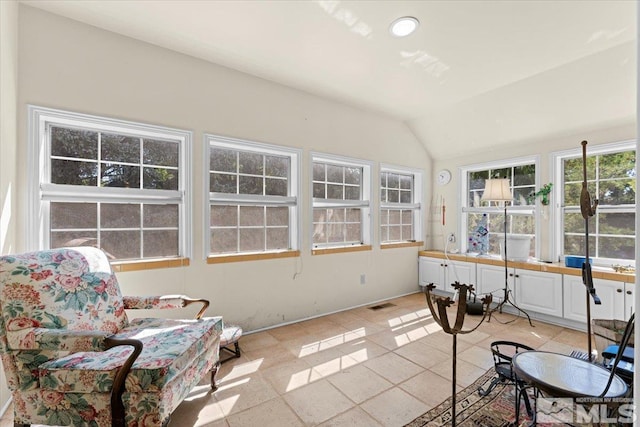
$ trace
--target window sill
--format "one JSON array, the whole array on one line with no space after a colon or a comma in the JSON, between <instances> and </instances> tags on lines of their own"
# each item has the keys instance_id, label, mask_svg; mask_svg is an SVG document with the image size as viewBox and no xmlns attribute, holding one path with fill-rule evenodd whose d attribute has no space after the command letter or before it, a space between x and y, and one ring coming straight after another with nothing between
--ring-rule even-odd
<instances>
[{"instance_id":1,"label":"window sill","mask_svg":"<svg viewBox=\"0 0 640 427\"><path fill-rule=\"evenodd\" d=\"M213 264L260 260L296 257L300 257L300 251L296 250L288 250L290 251L264 253L246 254L221 255L215 256L209 256L207 259L207 264Z\"/></svg>"},{"instance_id":2,"label":"window sill","mask_svg":"<svg viewBox=\"0 0 640 427\"><path fill-rule=\"evenodd\" d=\"M415 247L420 247L424 245L424 242L420 241L416 241L412 242L408 241L406 242L382 243L380 246L381 249L392 249L396 248Z\"/></svg>"},{"instance_id":3,"label":"window sill","mask_svg":"<svg viewBox=\"0 0 640 427\"><path fill-rule=\"evenodd\" d=\"M372 250L372 245L358 245L360 246L338 247L330 248L312 249L312 255L323 255L330 254L351 252L368 251Z\"/></svg>"},{"instance_id":4,"label":"window sill","mask_svg":"<svg viewBox=\"0 0 640 427\"><path fill-rule=\"evenodd\" d=\"M174 258L170 259L148 260L125 261L115 262L111 263L112 270L117 273L120 272L147 270L178 267L185 267L190 265L190 261L189 258Z\"/></svg>"}]
</instances>

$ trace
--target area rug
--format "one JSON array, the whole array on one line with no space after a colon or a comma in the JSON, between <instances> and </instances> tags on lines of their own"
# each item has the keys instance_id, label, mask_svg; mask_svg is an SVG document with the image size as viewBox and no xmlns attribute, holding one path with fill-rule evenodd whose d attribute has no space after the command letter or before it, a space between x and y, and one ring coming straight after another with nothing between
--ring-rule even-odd
<instances>
[{"instance_id":1,"label":"area rug","mask_svg":"<svg viewBox=\"0 0 640 427\"><path fill-rule=\"evenodd\" d=\"M515 420L515 393L513 385L498 384L488 395L483 397L478 394L478 386L487 389L495 374L493 367L479 378L472 384L456 394L456 425L462 427L505 427L511 425ZM451 426L451 397L440 404L414 420L404 427L438 427ZM530 421L522 402L520 410L520 425L527 425Z\"/></svg>"}]
</instances>

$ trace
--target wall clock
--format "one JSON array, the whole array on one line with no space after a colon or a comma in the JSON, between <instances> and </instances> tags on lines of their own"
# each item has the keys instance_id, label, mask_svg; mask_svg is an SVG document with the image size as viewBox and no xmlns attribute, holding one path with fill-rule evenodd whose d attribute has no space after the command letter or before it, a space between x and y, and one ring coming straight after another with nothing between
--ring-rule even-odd
<instances>
[{"instance_id":1,"label":"wall clock","mask_svg":"<svg viewBox=\"0 0 640 427\"><path fill-rule=\"evenodd\" d=\"M445 169L440 171L437 176L437 181L439 185L445 185L450 182L451 178L451 172Z\"/></svg>"}]
</instances>

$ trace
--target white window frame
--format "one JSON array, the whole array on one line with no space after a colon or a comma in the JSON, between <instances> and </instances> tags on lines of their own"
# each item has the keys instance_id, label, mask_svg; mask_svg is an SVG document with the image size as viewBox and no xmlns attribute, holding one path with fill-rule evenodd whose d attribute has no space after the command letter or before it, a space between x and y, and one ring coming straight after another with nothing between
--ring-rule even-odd
<instances>
[{"instance_id":1,"label":"white window frame","mask_svg":"<svg viewBox=\"0 0 640 427\"><path fill-rule=\"evenodd\" d=\"M499 215L504 215L504 207L500 206L490 206L479 208L473 208L468 206L468 198L469 186L467 181L468 173L490 169L496 169L516 167L533 163L535 166L535 189L540 188L540 155L535 155L476 164L459 167L459 198L458 202L461 207L461 211L459 227L459 234L461 237L461 249L462 253L466 253L468 249L468 238L467 225L469 213L478 213L487 212ZM533 215L535 227L535 257L539 259L541 251L540 241L541 227L541 219L537 212L538 201L535 205L519 206L507 205L507 215ZM513 188L513 182L509 183Z\"/></svg>"},{"instance_id":2,"label":"white window frame","mask_svg":"<svg viewBox=\"0 0 640 427\"><path fill-rule=\"evenodd\" d=\"M413 183L411 203L395 203L385 202L384 204L380 198L379 214L379 218L382 218L382 209L399 209L412 211L413 229L413 234L410 240L398 241L385 241L382 237L382 226L381 222L379 228L380 238L379 240L381 245L400 243L410 241L420 241L423 231L423 208L424 204L423 200L423 170L386 164L380 164L378 183L378 194L381 194L381 187L380 180L383 173L392 173L402 175L408 175L412 176Z\"/></svg>"},{"instance_id":3,"label":"white window frame","mask_svg":"<svg viewBox=\"0 0 640 427\"><path fill-rule=\"evenodd\" d=\"M553 229L553 250L554 258L564 262L564 225L563 210L564 206L562 205L564 184L563 167L563 161L569 159L582 158L582 147L571 149L551 153L552 175L556 184L553 188L553 197L554 203L553 216L555 217ZM600 155L626 151L636 151L636 157L637 159L636 140L626 140L624 141L594 145L587 145L587 156ZM602 258L598 259L590 255L593 260L593 264L597 265L610 267L613 264L620 263L620 260L608 258ZM626 207L614 209L617 211L627 211L634 212L638 215L635 204ZM622 261L624 265L631 265L635 268L636 263L635 259ZM592 199L596 199L595 195L591 195ZM590 230L590 234L594 234L594 230ZM599 205L595 210L602 209ZM636 243L636 251L638 250Z\"/></svg>"},{"instance_id":4,"label":"white window frame","mask_svg":"<svg viewBox=\"0 0 640 427\"><path fill-rule=\"evenodd\" d=\"M302 150L298 149L212 134L204 134L204 154L203 158L204 186L207 202L204 207L204 225L205 235L203 252L206 258L239 256L258 253L262 254L284 252L280 250L274 250L254 252L246 252L215 254L211 254L211 228L210 224L211 206L215 204L223 204L227 203L238 204L280 206L289 206L289 241L291 246L288 250L294 251L299 250L301 243L300 229L301 231L300 200L300 169ZM287 197L232 194L211 192L209 175L210 167L210 150L212 146L234 150L249 152L265 155L273 155L289 157L290 161L290 167L288 179L289 187Z\"/></svg>"},{"instance_id":5,"label":"white window frame","mask_svg":"<svg viewBox=\"0 0 640 427\"><path fill-rule=\"evenodd\" d=\"M372 206L372 162L360 159L316 152L312 152L310 158L309 179L310 209L310 222L311 226L309 232L310 243L312 250L319 249L346 248L371 245L373 231L371 214ZM313 218L314 208L361 208L361 244L339 244L335 243L315 244L313 240L314 229L313 222ZM313 197L313 166L315 162L322 163L326 163L341 166L362 168L361 200L318 199Z\"/></svg>"},{"instance_id":6,"label":"white window frame","mask_svg":"<svg viewBox=\"0 0 640 427\"><path fill-rule=\"evenodd\" d=\"M192 215L191 210L191 151L192 132L178 129L85 114L37 106L28 105L28 164L29 170L28 189L28 216L27 245L29 250L38 250L50 247L50 202L66 202L79 201L116 203L177 204L179 208L178 241L178 257L191 258ZM179 142L178 190L161 190L101 187L86 187L51 183L51 149L48 128L55 125L79 128L101 132L133 135L137 137L153 139L175 140ZM152 258L136 258L135 261L147 261Z\"/></svg>"}]
</instances>

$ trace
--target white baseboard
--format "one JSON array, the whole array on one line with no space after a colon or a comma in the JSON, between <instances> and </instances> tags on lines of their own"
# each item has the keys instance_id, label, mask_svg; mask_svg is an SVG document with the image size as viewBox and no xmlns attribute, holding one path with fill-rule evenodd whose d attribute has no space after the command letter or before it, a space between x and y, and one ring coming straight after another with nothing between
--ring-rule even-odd
<instances>
[{"instance_id":1,"label":"white baseboard","mask_svg":"<svg viewBox=\"0 0 640 427\"><path fill-rule=\"evenodd\" d=\"M369 302L362 304L341 309L329 312L285 322L261 328L245 332L245 335L256 333L268 330L301 322L337 313L350 310L356 308L372 305L381 302L421 292L419 289L414 291Z\"/></svg>"},{"instance_id":2,"label":"white baseboard","mask_svg":"<svg viewBox=\"0 0 640 427\"><path fill-rule=\"evenodd\" d=\"M0 418L4 418L5 415L7 411L11 405L12 401L12 396L10 396L8 400L5 404L0 410Z\"/></svg>"}]
</instances>

